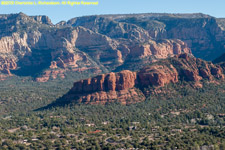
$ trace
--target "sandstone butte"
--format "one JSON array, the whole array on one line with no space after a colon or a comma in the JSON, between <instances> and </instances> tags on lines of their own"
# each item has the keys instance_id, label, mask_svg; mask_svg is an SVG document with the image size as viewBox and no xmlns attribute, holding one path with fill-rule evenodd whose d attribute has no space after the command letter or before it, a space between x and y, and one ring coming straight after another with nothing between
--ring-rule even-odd
<instances>
[{"instance_id":1,"label":"sandstone butte","mask_svg":"<svg viewBox=\"0 0 225 150\"><path fill-rule=\"evenodd\" d=\"M193 84L197 88L201 88L202 84L201 85L202 80L207 80L211 81L216 80L224 80L225 63L218 65L199 59L193 57L188 54L181 54L171 58L162 60L151 65L143 68L140 71L134 72L127 70L122 71L117 73L111 72L111 73L99 75L95 77L75 82L73 87L67 94L62 97L62 100L67 101L72 101L76 103L93 104L101 104L103 105L107 103L118 102L124 105L145 101L145 98L150 94L142 89L149 87L156 89L170 83L176 83L180 81L184 80Z\"/></svg>"}]
</instances>

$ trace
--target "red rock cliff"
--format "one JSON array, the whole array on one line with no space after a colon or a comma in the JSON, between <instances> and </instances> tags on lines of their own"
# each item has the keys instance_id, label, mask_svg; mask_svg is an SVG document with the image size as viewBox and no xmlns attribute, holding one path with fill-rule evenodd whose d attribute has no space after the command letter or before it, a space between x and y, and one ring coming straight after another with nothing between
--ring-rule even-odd
<instances>
[{"instance_id":1,"label":"red rock cliff","mask_svg":"<svg viewBox=\"0 0 225 150\"><path fill-rule=\"evenodd\" d=\"M119 73L112 73L100 75L96 77L79 81L80 82L75 82L73 87L66 97L69 98L76 98L77 102L80 102L88 104L105 104L109 102L119 102L123 104L129 104L134 103L138 101L144 101L145 97L142 93L139 93L137 89L134 87L136 83L136 72L132 72L127 70L125 70Z\"/></svg>"},{"instance_id":2,"label":"red rock cliff","mask_svg":"<svg viewBox=\"0 0 225 150\"><path fill-rule=\"evenodd\" d=\"M63 97L64 100L70 100L74 101L78 103L93 104L105 104L111 102L119 102L123 104L130 104L138 102L144 101L146 96L150 96L145 92L145 94L141 91L145 88L151 88L156 89L170 83L176 83L184 80L198 86L201 85L202 80L224 80L224 70L221 66L212 64L211 62L207 62L200 59L197 59L187 54L181 54L173 58L160 61L144 68L137 72L132 72L127 70L117 73L112 73L100 75L95 77L75 82L73 87L68 94Z\"/></svg>"}]
</instances>

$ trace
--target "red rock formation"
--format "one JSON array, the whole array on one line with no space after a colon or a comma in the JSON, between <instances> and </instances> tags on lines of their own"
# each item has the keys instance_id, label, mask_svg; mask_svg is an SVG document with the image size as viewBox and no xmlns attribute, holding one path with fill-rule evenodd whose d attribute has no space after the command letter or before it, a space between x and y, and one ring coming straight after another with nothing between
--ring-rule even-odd
<instances>
[{"instance_id":1,"label":"red rock formation","mask_svg":"<svg viewBox=\"0 0 225 150\"><path fill-rule=\"evenodd\" d=\"M183 52L192 53L184 42L174 39L158 41L150 37L148 31L134 24L122 23L115 23L115 26L109 25L113 28L108 29L107 23L102 22L101 26L97 27L95 25L90 22L84 22L86 26L68 27L60 27L64 24L54 26L47 16L38 16L30 17L22 13L19 14L11 15L5 15L4 18L0 17L0 23L10 32L6 34L0 30L0 56L10 56L14 61L10 61L6 63L0 63L0 72L3 68L7 70L6 73L17 68L21 70L26 70L26 68L43 68L40 70L36 70L41 72L36 81L48 81L47 74L41 71L46 70L51 71L55 69L63 69L66 71L73 71L85 68L94 68L92 67L101 68L96 73L100 73L104 70L115 70L124 63L127 67L134 62L134 58L140 60L150 57L155 59L147 59L149 63L164 58L170 57L175 54L179 54ZM105 29L109 30L109 33L99 31L105 28ZM27 73L33 77L35 73L31 71ZM22 31L18 32L12 28L23 30ZM93 28L87 28L86 25ZM144 66L145 63L139 63ZM29 30L24 30L23 29L29 28ZM9 66L1 66L6 64Z\"/></svg>"},{"instance_id":2,"label":"red rock formation","mask_svg":"<svg viewBox=\"0 0 225 150\"><path fill-rule=\"evenodd\" d=\"M112 102L119 102L123 104L129 104L144 101L145 97L142 92L138 92L138 90L134 87L136 82L136 74L137 73L126 70L123 71L119 73L112 73L100 75L96 77L84 80L74 83L73 87L67 96L67 98L72 99L76 97L78 97L77 102L80 102L88 104L104 104Z\"/></svg>"},{"instance_id":3,"label":"red rock formation","mask_svg":"<svg viewBox=\"0 0 225 150\"><path fill-rule=\"evenodd\" d=\"M12 70L17 68L17 65L14 60L10 58L6 58L0 57L0 70L7 69L11 69Z\"/></svg>"},{"instance_id":4,"label":"red rock formation","mask_svg":"<svg viewBox=\"0 0 225 150\"><path fill-rule=\"evenodd\" d=\"M83 80L80 81L75 83L71 91L74 93L90 93L94 91L116 91L129 89L134 87L136 79L136 73L126 70L123 71L119 73L115 73L103 74L96 77Z\"/></svg>"},{"instance_id":5,"label":"red rock formation","mask_svg":"<svg viewBox=\"0 0 225 150\"><path fill-rule=\"evenodd\" d=\"M61 78L65 78L64 72L66 71L62 69L57 69L59 70L48 70L43 73L43 75L40 75L42 76L36 78L36 81L39 82L47 82L51 77L51 79L55 79L59 76Z\"/></svg>"},{"instance_id":6,"label":"red rock formation","mask_svg":"<svg viewBox=\"0 0 225 150\"><path fill-rule=\"evenodd\" d=\"M169 67L161 65L152 65L154 66L146 67L139 72L138 71L139 83L140 85L145 87L150 86L165 86L163 85L167 84L171 82L174 83L178 82L178 73L176 69L171 65Z\"/></svg>"},{"instance_id":7,"label":"red rock formation","mask_svg":"<svg viewBox=\"0 0 225 150\"><path fill-rule=\"evenodd\" d=\"M185 76L187 80L190 81L198 81L202 79L198 74L197 70L193 70L195 71L189 69L185 69L183 70L184 74L184 78Z\"/></svg>"},{"instance_id":8,"label":"red rock formation","mask_svg":"<svg viewBox=\"0 0 225 150\"><path fill-rule=\"evenodd\" d=\"M50 69L56 69L57 67L57 62L56 61L52 61L50 67Z\"/></svg>"},{"instance_id":9,"label":"red rock formation","mask_svg":"<svg viewBox=\"0 0 225 150\"><path fill-rule=\"evenodd\" d=\"M164 40L160 42L158 42L152 41L143 45L135 45L135 46L130 48L130 53L131 57L138 58L142 58L150 56L153 56L159 59L166 58L170 56L177 55L175 54L187 53L191 53L191 51L187 46L187 44L179 40Z\"/></svg>"},{"instance_id":10,"label":"red rock formation","mask_svg":"<svg viewBox=\"0 0 225 150\"><path fill-rule=\"evenodd\" d=\"M176 83L180 81L184 80L191 83L195 87L201 88L203 86L201 83L202 80L209 80L211 81L219 79L224 79L223 69L219 65L215 65L209 62L204 61L200 59L197 59L187 54L182 54L173 58L160 61L144 68L137 72L132 72L127 70L117 73L113 73L104 74L91 78L75 82L73 88L62 98L65 100L69 100L74 101L78 103L93 104L104 104L114 102L119 102L122 104L130 104L143 101L145 100L145 96L149 96L149 92L141 92L145 88L151 88L153 91L170 83Z\"/></svg>"},{"instance_id":11,"label":"red rock formation","mask_svg":"<svg viewBox=\"0 0 225 150\"><path fill-rule=\"evenodd\" d=\"M139 61L139 65L143 66L150 63L173 56L176 54L187 53L191 53L189 47L193 50L194 54L204 58L211 59L215 54L215 49L221 49L218 54L224 51L225 32L223 23L216 18L201 14L178 14L172 14L176 17L171 18L171 14L147 14L117 15L89 16L76 18L72 19L67 22L61 22L57 25L53 25L47 16L28 16L22 13L17 14L0 15L0 57L6 56L14 60L13 64L8 61L6 66L2 66L3 63L0 62L0 71L4 68L6 73L16 68L15 66L19 65L18 68L34 68L40 64L49 65L44 70L64 69L70 71L78 70L82 68L91 68L95 67L111 70L118 70L117 66L126 69L133 69L133 63ZM190 80L201 80L199 76L194 76L199 72L193 72L187 68L183 73ZM38 61L33 61L35 56L43 58L47 51L52 54L48 58ZM207 74L208 70L200 70L201 74L210 78L212 74ZM39 51L39 55L31 55L35 51ZM212 73L217 71L212 69ZM217 78L223 78L221 75Z\"/></svg>"},{"instance_id":12,"label":"red rock formation","mask_svg":"<svg viewBox=\"0 0 225 150\"><path fill-rule=\"evenodd\" d=\"M224 76L222 68L217 66L212 66L211 69L211 74L217 77L218 78L224 79Z\"/></svg>"},{"instance_id":13,"label":"red rock formation","mask_svg":"<svg viewBox=\"0 0 225 150\"><path fill-rule=\"evenodd\" d=\"M124 105L132 104L134 103L141 102L145 100L145 98L144 94L138 92L137 89L133 88L131 89L116 91L112 91L104 92L106 91L95 92L90 94L82 95L84 94L79 95L75 95L79 97L76 101L79 103L92 104L101 104L103 105L107 103L118 102Z\"/></svg>"},{"instance_id":14,"label":"red rock formation","mask_svg":"<svg viewBox=\"0 0 225 150\"><path fill-rule=\"evenodd\" d=\"M12 75L10 71L11 70L13 70L17 68L17 65L13 59L9 58L5 58L0 56L0 72L5 74L4 77L11 76Z\"/></svg>"}]
</instances>

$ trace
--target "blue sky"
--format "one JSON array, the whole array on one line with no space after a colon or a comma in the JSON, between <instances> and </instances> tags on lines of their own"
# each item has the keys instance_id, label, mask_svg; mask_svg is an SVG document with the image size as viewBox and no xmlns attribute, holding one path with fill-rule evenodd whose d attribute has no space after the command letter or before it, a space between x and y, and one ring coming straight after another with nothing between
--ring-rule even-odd
<instances>
[{"instance_id":1,"label":"blue sky","mask_svg":"<svg viewBox=\"0 0 225 150\"><path fill-rule=\"evenodd\" d=\"M63 20L67 20L79 16L91 15L100 14L120 14L129 13L127 14L134 13L149 13L153 12L160 13L197 13L199 12L211 15L217 17L221 17L225 18L225 0L98 0L99 4L98 6L84 6L78 5L73 7L68 5L64 6L60 5L61 6L19 6L12 5L14 6L6 6L0 5L0 14L5 14L23 12L29 15L45 15L49 16L53 23L56 23ZM17 0L20 1L40 1L38 0ZM44 1L63 1L61 0L41 0ZM96 0L83 0L86 1L98 1ZM78 0L69 0L72 1L80 1Z\"/></svg>"}]
</instances>

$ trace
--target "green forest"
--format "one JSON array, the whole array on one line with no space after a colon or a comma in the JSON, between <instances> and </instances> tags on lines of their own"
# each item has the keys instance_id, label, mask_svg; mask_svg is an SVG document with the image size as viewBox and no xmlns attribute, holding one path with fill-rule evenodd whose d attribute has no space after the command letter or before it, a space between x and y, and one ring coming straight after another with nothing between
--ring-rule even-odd
<instances>
[{"instance_id":1,"label":"green forest","mask_svg":"<svg viewBox=\"0 0 225 150\"><path fill-rule=\"evenodd\" d=\"M225 150L225 90L225 83L217 84L204 81L203 88L193 88L191 84L184 81L176 84L170 84L157 90L165 91L160 94L154 93L149 96L145 102L125 106L117 103L109 104L104 106L76 104L71 103L63 106L57 106L49 108L45 107L67 92L73 85L65 80L61 80L45 83L30 82L29 79L25 80L13 76L10 80L0 82L1 86L0 95L1 95L0 122L0 149L4 150L11 149L11 150L30 149L42 150L61 149L89 149L87 150L103 149L107 150L114 149L149 149L158 150L165 149L172 150L177 149L198 150L204 148L208 149ZM62 87L55 86L58 84L65 85Z\"/></svg>"}]
</instances>

